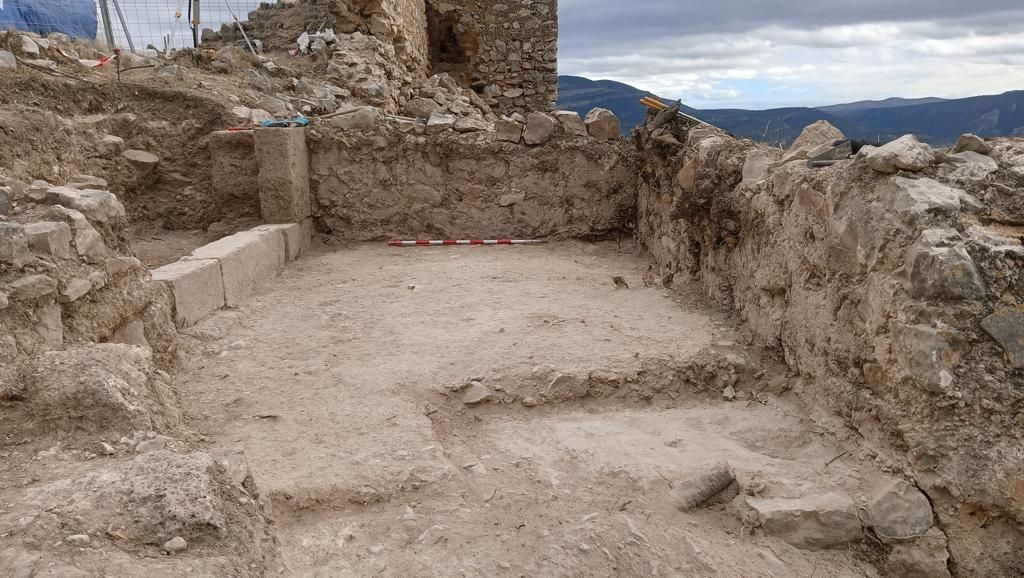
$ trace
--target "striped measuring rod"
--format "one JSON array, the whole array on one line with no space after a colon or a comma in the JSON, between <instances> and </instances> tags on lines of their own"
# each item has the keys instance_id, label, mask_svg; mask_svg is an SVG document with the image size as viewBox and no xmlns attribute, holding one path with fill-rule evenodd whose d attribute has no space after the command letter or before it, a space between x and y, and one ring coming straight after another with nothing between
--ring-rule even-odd
<instances>
[{"instance_id":1,"label":"striped measuring rod","mask_svg":"<svg viewBox=\"0 0 1024 578\"><path fill-rule=\"evenodd\" d=\"M388 242L388 245L395 247L451 246L478 245L519 245L542 244L547 242L544 240L525 240L503 239L497 239L495 240L393 240Z\"/></svg>"}]
</instances>

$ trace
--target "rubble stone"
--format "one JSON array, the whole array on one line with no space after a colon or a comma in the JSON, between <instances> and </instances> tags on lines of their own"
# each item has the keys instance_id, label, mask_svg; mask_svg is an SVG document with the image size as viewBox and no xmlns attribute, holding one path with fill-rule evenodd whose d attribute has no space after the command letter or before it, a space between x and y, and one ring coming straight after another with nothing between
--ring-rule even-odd
<instances>
[{"instance_id":1,"label":"rubble stone","mask_svg":"<svg viewBox=\"0 0 1024 578\"><path fill-rule=\"evenodd\" d=\"M752 185L762 181L767 175L770 168L776 163L780 161L780 154L778 150L774 149L751 149L747 154L742 170L743 180L743 184Z\"/></svg>"},{"instance_id":2,"label":"rubble stone","mask_svg":"<svg viewBox=\"0 0 1024 578\"><path fill-rule=\"evenodd\" d=\"M104 191L108 190L108 182L104 179L90 175L81 174L77 174L71 176L65 186L72 188L83 190L91 190Z\"/></svg>"},{"instance_id":3,"label":"rubble stone","mask_svg":"<svg viewBox=\"0 0 1024 578\"><path fill-rule=\"evenodd\" d=\"M57 281L49 276L41 274L36 274L21 278L9 284L8 289L11 298L20 301L24 301L36 299L50 295L55 293L57 289Z\"/></svg>"},{"instance_id":4,"label":"rubble stone","mask_svg":"<svg viewBox=\"0 0 1024 578\"><path fill-rule=\"evenodd\" d=\"M934 520L931 504L922 492L905 480L895 479L886 482L876 489L873 496L867 506L867 512L871 526L882 541L887 543L902 542L922 537L933 526Z\"/></svg>"},{"instance_id":5,"label":"rubble stone","mask_svg":"<svg viewBox=\"0 0 1024 578\"><path fill-rule=\"evenodd\" d=\"M908 377L922 384L935 393L947 393L955 381L954 371L960 364L965 348L961 338L955 331L937 328L926 325L900 325L893 327L893 349L900 366L908 372Z\"/></svg>"},{"instance_id":6,"label":"rubble stone","mask_svg":"<svg viewBox=\"0 0 1024 578\"><path fill-rule=\"evenodd\" d=\"M917 172L929 167L936 160L936 156L930 147L921 143L912 135L907 135L875 149L868 153L865 158L869 167L878 172L886 174L892 174L902 170Z\"/></svg>"},{"instance_id":7,"label":"rubble stone","mask_svg":"<svg viewBox=\"0 0 1024 578\"><path fill-rule=\"evenodd\" d=\"M331 126L347 131L366 131L373 130L381 118L381 113L380 109L370 106L358 108L351 112L333 117L329 120Z\"/></svg>"},{"instance_id":8,"label":"rubble stone","mask_svg":"<svg viewBox=\"0 0 1024 578\"><path fill-rule=\"evenodd\" d=\"M827 493L795 499L777 498L746 498L746 502L753 510L767 535L775 536L798 548L812 550L841 547L860 540L862 536L861 523L857 515L855 504L848 496L835 493Z\"/></svg>"},{"instance_id":9,"label":"rubble stone","mask_svg":"<svg viewBox=\"0 0 1024 578\"><path fill-rule=\"evenodd\" d=\"M107 249L100 234L95 230L84 215L79 211L67 208L57 205L50 208L47 216L69 224L74 233L74 243L76 251L79 255L93 261L97 261L107 254Z\"/></svg>"},{"instance_id":10,"label":"rubble stone","mask_svg":"<svg viewBox=\"0 0 1024 578\"><path fill-rule=\"evenodd\" d=\"M63 186L51 188L47 193L48 202L60 205L78 211L91 221L106 222L112 219L125 217L125 209L116 196L107 191L84 190Z\"/></svg>"},{"instance_id":11,"label":"rubble stone","mask_svg":"<svg viewBox=\"0 0 1024 578\"><path fill-rule=\"evenodd\" d=\"M55 303L49 303L36 309L36 323L33 329L45 348L50 349L60 348L63 344L63 332L62 311L60 306Z\"/></svg>"},{"instance_id":12,"label":"rubble stone","mask_svg":"<svg viewBox=\"0 0 1024 578\"><path fill-rule=\"evenodd\" d=\"M889 575L904 578L952 578L949 569L949 554L946 537L938 528L932 528L925 536L910 542L893 545L885 564L885 569Z\"/></svg>"},{"instance_id":13,"label":"rubble stone","mask_svg":"<svg viewBox=\"0 0 1024 578\"><path fill-rule=\"evenodd\" d=\"M126 159L136 170L137 174L141 177L145 177L151 174L157 167L160 161L159 157L151 153L145 151L134 149L129 149L122 152L122 157Z\"/></svg>"},{"instance_id":14,"label":"rubble stone","mask_svg":"<svg viewBox=\"0 0 1024 578\"><path fill-rule=\"evenodd\" d=\"M414 98L405 105L402 110L402 114L409 117L428 119L436 113L441 113L442 107L432 99L424 98Z\"/></svg>"},{"instance_id":15,"label":"rubble stone","mask_svg":"<svg viewBox=\"0 0 1024 578\"><path fill-rule=\"evenodd\" d=\"M567 134L586 137L588 133L586 126L577 112L573 111L558 110L551 113L559 122Z\"/></svg>"},{"instance_id":16,"label":"rubble stone","mask_svg":"<svg viewBox=\"0 0 1024 578\"><path fill-rule=\"evenodd\" d=\"M10 189L6 187L0 187L0 216L6 216L10 214L11 210L11 201L12 193Z\"/></svg>"},{"instance_id":17,"label":"rubble stone","mask_svg":"<svg viewBox=\"0 0 1024 578\"><path fill-rule=\"evenodd\" d=\"M524 141L529 145L538 145L547 142L553 135L558 124L556 120L547 114L539 112L533 112L528 115L527 125L524 135Z\"/></svg>"},{"instance_id":18,"label":"rubble stone","mask_svg":"<svg viewBox=\"0 0 1024 578\"><path fill-rule=\"evenodd\" d=\"M187 541L184 538L177 536L166 542L161 546L161 550L170 554L179 553L185 551L188 547Z\"/></svg>"},{"instance_id":19,"label":"rubble stone","mask_svg":"<svg viewBox=\"0 0 1024 578\"><path fill-rule=\"evenodd\" d=\"M435 113L430 116L426 126L426 133L432 135L439 134L454 127L456 120L455 116L438 113Z\"/></svg>"},{"instance_id":20,"label":"rubble stone","mask_svg":"<svg viewBox=\"0 0 1024 578\"><path fill-rule=\"evenodd\" d=\"M196 259L171 263L152 271L153 281L165 284L169 289L174 299L174 313L176 326L181 328L193 325L203 318L223 307L225 302L224 289L220 263L215 259L203 260Z\"/></svg>"},{"instance_id":21,"label":"rubble stone","mask_svg":"<svg viewBox=\"0 0 1024 578\"><path fill-rule=\"evenodd\" d=\"M621 127L620 122L616 115L611 111L603 108L594 108L587 114L584 122L588 133L591 137L601 139L617 139L621 138Z\"/></svg>"},{"instance_id":22,"label":"rubble stone","mask_svg":"<svg viewBox=\"0 0 1024 578\"><path fill-rule=\"evenodd\" d=\"M914 221L926 213L956 213L961 210L963 198L967 195L962 190L951 187L929 178L912 179L903 177L892 177L884 187L883 194L891 208L908 222Z\"/></svg>"},{"instance_id":23,"label":"rubble stone","mask_svg":"<svg viewBox=\"0 0 1024 578\"><path fill-rule=\"evenodd\" d=\"M97 142L97 147L103 154L107 158L114 158L122 154L125 149L125 143L122 138L114 135L104 135Z\"/></svg>"},{"instance_id":24,"label":"rubble stone","mask_svg":"<svg viewBox=\"0 0 1024 578\"><path fill-rule=\"evenodd\" d=\"M22 373L26 398L35 413L48 421L48 427L57 426L68 431L83 430L94 432L139 430L158 431L178 423L180 415L167 375L154 369L151 356L146 350L119 344L91 344L83 348L47 352L33 359Z\"/></svg>"},{"instance_id":25,"label":"rubble stone","mask_svg":"<svg viewBox=\"0 0 1024 578\"><path fill-rule=\"evenodd\" d=\"M982 299L986 293L985 285L974 261L963 246L936 246L944 241L935 242L929 239L944 231L940 229L925 231L918 242L910 250L907 257L907 270L909 274L909 291L912 297L920 299Z\"/></svg>"},{"instance_id":26,"label":"rubble stone","mask_svg":"<svg viewBox=\"0 0 1024 578\"><path fill-rule=\"evenodd\" d=\"M56 222L37 222L25 226L25 231L29 246L33 252L39 255L48 255L62 259L70 258L70 245L72 240L71 229L66 223Z\"/></svg>"},{"instance_id":27,"label":"rubble stone","mask_svg":"<svg viewBox=\"0 0 1024 578\"><path fill-rule=\"evenodd\" d=\"M494 125L496 132L496 137L498 141L510 142L518 144L522 140L522 136L524 131L524 125L512 119L503 117L496 120Z\"/></svg>"},{"instance_id":28,"label":"rubble stone","mask_svg":"<svg viewBox=\"0 0 1024 578\"><path fill-rule=\"evenodd\" d=\"M486 131L489 127L488 123L478 119L470 117L462 117L457 120L454 125L454 130L459 133L466 133Z\"/></svg>"},{"instance_id":29,"label":"rubble stone","mask_svg":"<svg viewBox=\"0 0 1024 578\"><path fill-rule=\"evenodd\" d=\"M1004 350L1012 366L1017 369L1024 369L1024 311L1004 310L993 314L983 320L981 326L991 337L997 341Z\"/></svg>"},{"instance_id":30,"label":"rubble stone","mask_svg":"<svg viewBox=\"0 0 1024 578\"><path fill-rule=\"evenodd\" d=\"M961 136L950 152L954 154L966 152L972 152L984 155L988 155L993 151L993 147L980 137L970 133L968 133Z\"/></svg>"},{"instance_id":31,"label":"rubble stone","mask_svg":"<svg viewBox=\"0 0 1024 578\"><path fill-rule=\"evenodd\" d=\"M24 228L20 225L15 223L0 221L0 263L6 263L19 268L32 261L33 257L29 249L28 239L27 239Z\"/></svg>"},{"instance_id":32,"label":"rubble stone","mask_svg":"<svg viewBox=\"0 0 1024 578\"><path fill-rule=\"evenodd\" d=\"M830 146L836 141L846 139L845 135L836 127L824 120L819 120L805 128L785 153L781 162L786 163L796 160L802 160L810 158L813 151Z\"/></svg>"},{"instance_id":33,"label":"rubble stone","mask_svg":"<svg viewBox=\"0 0 1024 578\"><path fill-rule=\"evenodd\" d=\"M494 396L490 389L479 382L473 381L463 394L462 399L463 403L467 405L476 405L491 400Z\"/></svg>"},{"instance_id":34,"label":"rubble stone","mask_svg":"<svg viewBox=\"0 0 1024 578\"><path fill-rule=\"evenodd\" d=\"M59 301L62 303L69 303L74 302L84 296L92 290L92 284L88 279L78 278L74 278L67 282L64 289L60 292Z\"/></svg>"}]
</instances>

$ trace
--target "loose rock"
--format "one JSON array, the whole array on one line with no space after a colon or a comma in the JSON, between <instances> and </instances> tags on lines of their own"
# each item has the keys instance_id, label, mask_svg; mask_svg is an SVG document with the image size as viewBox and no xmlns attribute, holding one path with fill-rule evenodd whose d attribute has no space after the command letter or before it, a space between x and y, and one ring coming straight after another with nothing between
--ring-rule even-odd
<instances>
[{"instance_id":1,"label":"loose rock","mask_svg":"<svg viewBox=\"0 0 1024 578\"><path fill-rule=\"evenodd\" d=\"M188 548L188 544L184 538L177 536L166 542L162 545L161 550L167 553L171 554L183 552Z\"/></svg>"},{"instance_id":2,"label":"loose rock","mask_svg":"<svg viewBox=\"0 0 1024 578\"><path fill-rule=\"evenodd\" d=\"M1006 353L1008 359L1015 369L1024 369L1024 312L1011 310L1005 310L996 312L982 321L981 326L989 335L999 343Z\"/></svg>"},{"instance_id":3,"label":"loose rock","mask_svg":"<svg viewBox=\"0 0 1024 578\"><path fill-rule=\"evenodd\" d=\"M519 143L522 139L524 128L523 124L509 118L502 117L496 120L495 123L496 136L497 140L506 142Z\"/></svg>"},{"instance_id":4,"label":"loose rock","mask_svg":"<svg viewBox=\"0 0 1024 578\"><path fill-rule=\"evenodd\" d=\"M586 126L576 111L567 111L561 110L551 113L559 122L567 134L586 137L588 134Z\"/></svg>"},{"instance_id":5,"label":"loose rock","mask_svg":"<svg viewBox=\"0 0 1024 578\"><path fill-rule=\"evenodd\" d=\"M937 157L930 147L921 143L912 135L907 135L869 152L865 158L869 167L878 172L888 174L892 174L902 170L917 172L929 167Z\"/></svg>"},{"instance_id":6,"label":"loose rock","mask_svg":"<svg viewBox=\"0 0 1024 578\"><path fill-rule=\"evenodd\" d=\"M588 113L584 121L589 135L592 137L600 139L617 139L621 138L621 128L620 121L612 111L601 108L595 108Z\"/></svg>"},{"instance_id":7,"label":"loose rock","mask_svg":"<svg viewBox=\"0 0 1024 578\"><path fill-rule=\"evenodd\" d=\"M435 113L430 116L426 126L426 133L431 135L438 134L453 128L456 121L456 116L448 115L437 113Z\"/></svg>"},{"instance_id":8,"label":"loose rock","mask_svg":"<svg viewBox=\"0 0 1024 578\"><path fill-rule=\"evenodd\" d=\"M75 535L71 535L64 539L66 542L72 545L79 546L87 546L90 542L90 537L85 534L79 534Z\"/></svg>"},{"instance_id":9,"label":"loose rock","mask_svg":"<svg viewBox=\"0 0 1024 578\"><path fill-rule=\"evenodd\" d=\"M723 492L735 482L735 476L730 465L726 462L721 461L702 468L698 468L699 473L677 484L673 490L672 495L673 502L677 508L683 511L689 511L706 503Z\"/></svg>"},{"instance_id":10,"label":"loose rock","mask_svg":"<svg viewBox=\"0 0 1024 578\"><path fill-rule=\"evenodd\" d=\"M465 391L462 398L463 403L467 405L474 405L488 401L490 401L494 396L492 392L485 386L479 382L473 381Z\"/></svg>"},{"instance_id":11,"label":"loose rock","mask_svg":"<svg viewBox=\"0 0 1024 578\"><path fill-rule=\"evenodd\" d=\"M984 141L985 140L971 133L968 133L961 136L950 152L953 154L965 152L967 151L987 155L993 151L993 147Z\"/></svg>"},{"instance_id":12,"label":"loose rock","mask_svg":"<svg viewBox=\"0 0 1024 578\"><path fill-rule=\"evenodd\" d=\"M922 492L905 480L891 480L878 487L867 507L868 521L878 537L885 543L902 542L922 537L932 527L934 520L931 504Z\"/></svg>"},{"instance_id":13,"label":"loose rock","mask_svg":"<svg viewBox=\"0 0 1024 578\"><path fill-rule=\"evenodd\" d=\"M136 170L140 177L145 177L151 174L156 168L160 160L156 155L144 151L133 149L123 151L122 155Z\"/></svg>"}]
</instances>

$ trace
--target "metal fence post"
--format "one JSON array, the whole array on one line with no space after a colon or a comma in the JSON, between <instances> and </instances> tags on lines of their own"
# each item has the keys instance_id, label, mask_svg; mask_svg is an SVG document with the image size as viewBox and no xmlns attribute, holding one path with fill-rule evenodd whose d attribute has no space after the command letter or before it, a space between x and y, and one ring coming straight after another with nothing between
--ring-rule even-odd
<instances>
[{"instance_id":1,"label":"metal fence post","mask_svg":"<svg viewBox=\"0 0 1024 578\"><path fill-rule=\"evenodd\" d=\"M100 13L104 29L108 49L112 51L115 47L115 43L109 9L108 0L98 0Z\"/></svg>"}]
</instances>

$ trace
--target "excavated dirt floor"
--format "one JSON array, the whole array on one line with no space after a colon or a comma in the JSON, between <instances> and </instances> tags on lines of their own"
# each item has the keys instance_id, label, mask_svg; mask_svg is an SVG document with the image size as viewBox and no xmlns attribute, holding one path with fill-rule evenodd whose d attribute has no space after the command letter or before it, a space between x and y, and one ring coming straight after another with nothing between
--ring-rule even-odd
<instances>
[{"instance_id":1,"label":"excavated dirt floor","mask_svg":"<svg viewBox=\"0 0 1024 578\"><path fill-rule=\"evenodd\" d=\"M186 368L178 380L192 419L209 444L244 448L260 489L270 497L289 574L313 576L876 576L868 546L822 552L799 551L779 540L750 532L725 503L686 513L673 507L673 484L712 461L729 460L744 487L765 486L771 495L794 496L840 489L857 499L879 474L840 443L836 427L803 411L784 391L786 371L742 342L730 320L689 287L645 287L642 278L650 263L630 246L567 243L519 248L398 249L361 245L305 257L245 307L217 314L188 331L182 351ZM464 405L465 386L475 379L492 389L494 400L478 405ZM723 401L722 384L734 370L739 399ZM623 276L631 288L616 289L612 277Z\"/></svg>"}]
</instances>

